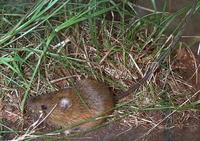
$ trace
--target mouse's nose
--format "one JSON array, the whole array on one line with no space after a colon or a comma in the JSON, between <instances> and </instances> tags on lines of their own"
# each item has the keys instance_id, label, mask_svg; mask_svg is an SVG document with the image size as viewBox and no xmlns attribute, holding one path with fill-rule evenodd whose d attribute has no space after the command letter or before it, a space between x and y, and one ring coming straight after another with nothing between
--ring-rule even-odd
<instances>
[{"instance_id":1,"label":"mouse's nose","mask_svg":"<svg viewBox=\"0 0 200 141\"><path fill-rule=\"evenodd\" d=\"M33 97L29 97L26 103L26 105L27 109L32 111L33 110L37 110L35 109L39 110L42 108L37 106L39 105L35 104L36 103L36 99Z\"/></svg>"}]
</instances>

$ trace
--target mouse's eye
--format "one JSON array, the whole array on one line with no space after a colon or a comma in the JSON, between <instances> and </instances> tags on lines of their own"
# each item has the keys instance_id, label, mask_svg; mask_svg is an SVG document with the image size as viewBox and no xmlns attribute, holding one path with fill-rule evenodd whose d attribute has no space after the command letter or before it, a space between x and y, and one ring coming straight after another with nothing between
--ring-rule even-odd
<instances>
[{"instance_id":1,"label":"mouse's eye","mask_svg":"<svg viewBox=\"0 0 200 141\"><path fill-rule=\"evenodd\" d=\"M47 110L47 106L45 105L41 105L41 109L43 110Z\"/></svg>"},{"instance_id":2,"label":"mouse's eye","mask_svg":"<svg viewBox=\"0 0 200 141\"><path fill-rule=\"evenodd\" d=\"M63 110L65 110L72 106L72 105L71 101L67 98L62 98L59 102L59 107Z\"/></svg>"}]
</instances>

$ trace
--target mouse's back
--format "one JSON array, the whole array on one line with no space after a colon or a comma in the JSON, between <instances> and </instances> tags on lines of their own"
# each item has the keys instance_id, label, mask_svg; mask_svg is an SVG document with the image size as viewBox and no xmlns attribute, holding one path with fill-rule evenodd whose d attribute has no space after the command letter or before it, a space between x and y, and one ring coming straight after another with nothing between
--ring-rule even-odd
<instances>
[{"instance_id":1,"label":"mouse's back","mask_svg":"<svg viewBox=\"0 0 200 141\"><path fill-rule=\"evenodd\" d=\"M114 101L113 96L110 92L108 88L102 83L99 82L95 80L89 79L83 79L85 80L78 81L76 86L77 88L75 89L80 91L77 93L80 93L82 97L85 101L88 106L95 111L96 111L97 116L99 114L101 114L104 112L107 112L113 108L114 106Z\"/></svg>"}]
</instances>

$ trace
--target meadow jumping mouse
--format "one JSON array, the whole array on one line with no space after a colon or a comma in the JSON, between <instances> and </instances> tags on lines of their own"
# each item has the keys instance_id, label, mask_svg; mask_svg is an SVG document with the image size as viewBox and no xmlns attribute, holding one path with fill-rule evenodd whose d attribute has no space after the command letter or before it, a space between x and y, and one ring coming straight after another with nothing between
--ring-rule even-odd
<instances>
[{"instance_id":1,"label":"meadow jumping mouse","mask_svg":"<svg viewBox=\"0 0 200 141\"><path fill-rule=\"evenodd\" d=\"M74 125L79 123L84 120L91 118L97 117L103 115L108 115L111 113L114 106L114 101L113 96L110 92L109 90L104 84L92 79L83 79L85 80L80 80L76 82L76 85L72 88L68 88L52 93L29 98L27 105L28 109L31 109L33 113L39 113L39 111L42 111L47 114L52 110L52 111L48 118L47 117L47 122L48 122L56 126L63 127L73 126ZM97 120L93 121L84 123L78 126L77 128L81 130L87 129L93 127L101 123L106 119L100 118Z\"/></svg>"}]
</instances>

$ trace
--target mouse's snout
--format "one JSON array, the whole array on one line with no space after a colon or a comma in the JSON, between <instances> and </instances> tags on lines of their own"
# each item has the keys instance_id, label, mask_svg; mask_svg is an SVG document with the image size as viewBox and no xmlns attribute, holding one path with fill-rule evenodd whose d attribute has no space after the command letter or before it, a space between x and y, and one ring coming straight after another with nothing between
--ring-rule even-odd
<instances>
[{"instance_id":1,"label":"mouse's snout","mask_svg":"<svg viewBox=\"0 0 200 141\"><path fill-rule=\"evenodd\" d=\"M27 109L33 112L37 111L42 110L42 105L38 104L37 99L34 97L30 97L27 101ZM44 109L44 106L43 107Z\"/></svg>"}]
</instances>

